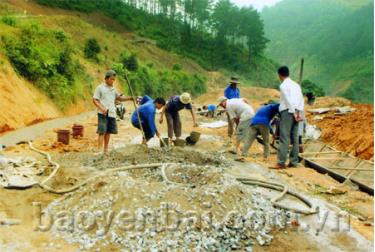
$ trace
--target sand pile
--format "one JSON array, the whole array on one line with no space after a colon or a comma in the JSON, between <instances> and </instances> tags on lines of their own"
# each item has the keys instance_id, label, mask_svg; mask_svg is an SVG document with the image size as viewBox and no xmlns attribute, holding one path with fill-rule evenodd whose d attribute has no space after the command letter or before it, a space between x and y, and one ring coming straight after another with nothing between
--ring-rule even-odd
<instances>
[{"instance_id":1,"label":"sand pile","mask_svg":"<svg viewBox=\"0 0 375 252\"><path fill-rule=\"evenodd\" d=\"M312 122L323 130L321 137L322 140L332 146L342 151L348 152L363 159L372 160L374 159L374 120L373 122L374 114L374 109L372 105L352 105L356 110L343 116L333 115L333 112L324 115L324 120L313 121L311 116L309 121Z\"/></svg>"},{"instance_id":2,"label":"sand pile","mask_svg":"<svg viewBox=\"0 0 375 252\"><path fill-rule=\"evenodd\" d=\"M289 213L273 207L269 200L257 193L249 187L238 182L222 172L225 165L218 156L179 149L175 149L163 154L158 148L145 151L140 147L134 147L123 152L112 153L108 162L99 158L91 162L86 159L87 164L93 164L99 169L110 166L115 167L119 163L123 164L128 158L133 156L137 159L129 162L153 162L162 161L175 164L165 166L164 169L157 168L131 171L122 171L97 179L61 200L52 202L46 210L54 218L52 229L54 233L72 243L78 243L81 248L96 251L192 251L229 251L235 249L250 251L255 243L262 245L270 244L272 238L271 231L285 227L289 221ZM129 154L137 150L139 155ZM204 165L211 162L215 165Z\"/></svg>"}]
</instances>

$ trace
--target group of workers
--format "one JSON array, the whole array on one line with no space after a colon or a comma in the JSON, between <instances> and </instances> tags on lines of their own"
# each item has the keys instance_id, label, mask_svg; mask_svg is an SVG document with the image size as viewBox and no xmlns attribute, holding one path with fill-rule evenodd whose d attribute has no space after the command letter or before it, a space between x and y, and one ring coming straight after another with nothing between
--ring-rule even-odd
<instances>
[{"instance_id":1,"label":"group of workers","mask_svg":"<svg viewBox=\"0 0 375 252\"><path fill-rule=\"evenodd\" d=\"M264 104L256 113L246 99L240 98L240 91L237 85L239 83L237 78L232 77L231 81L224 91L224 96L218 99L219 106L223 107L226 111L228 120L228 136L230 142L233 132L233 128L235 124L237 125L236 132L236 144L235 148L232 152L238 155L238 160L243 160L247 155L252 144L259 134L261 135L264 148L263 156L266 161L270 154L270 132L272 132L271 122L277 114L279 116L278 129L278 136L279 142L277 155L278 159L276 164L270 167L274 169L282 169L287 167L297 167L299 164L299 145L301 141L301 129L305 123L304 112L304 99L300 85L292 80L289 76L289 71L288 67L284 66L278 69L278 77L281 82L280 87L280 103L272 102L268 104ZM289 156L289 163L286 165L289 149L289 143L292 147ZM243 140L244 143L240 154L240 145Z\"/></svg>"},{"instance_id":2,"label":"group of workers","mask_svg":"<svg viewBox=\"0 0 375 252\"><path fill-rule=\"evenodd\" d=\"M267 160L270 154L270 143L271 121L277 114L279 118L278 129L279 134L278 157L277 163L270 168L281 169L285 168L289 150L289 143L292 147L289 156L289 167L298 167L299 160L298 156L299 150L299 129L303 120L304 100L300 85L293 81L289 76L289 67L283 66L278 69L278 76L281 82L280 89L280 103L272 102L265 104L255 112L247 100L241 97L238 86L239 82L238 78L232 77L229 84L224 91L224 96L219 98L217 107L222 107L226 112L228 123L228 135L230 144L235 127L236 142L235 147L231 152L237 155L237 160L242 160L246 157L251 146L257 136L261 135L264 148L263 158ZM192 103L191 97L189 92L170 97L167 101L160 97L153 99L146 95L137 100L138 106L131 116L131 124L142 131L143 137L142 143L146 144L153 136L161 137L155 123L156 110L161 110L159 121L162 125L165 116L168 129L168 139L172 140L174 136L179 139L182 133L182 126L179 111L183 109L190 110L194 127L198 126ZM111 70L105 73L105 82L97 87L93 97L93 101L98 110L98 149L104 148L104 153L108 152L110 134L117 134L116 115L116 102L133 100L133 97L126 97L116 92L114 85L117 73ZM209 111L215 111L215 106L211 106ZM242 150L240 147L243 141Z\"/></svg>"},{"instance_id":3,"label":"group of workers","mask_svg":"<svg viewBox=\"0 0 375 252\"><path fill-rule=\"evenodd\" d=\"M170 97L168 101L161 97L154 99L146 95L140 98L137 102L139 106L137 108L132 114L131 118L131 122L134 127L140 129L142 132L143 137L142 144L146 144L155 135L160 138L160 133L157 128L155 122L156 110L162 110L159 121L162 125L165 116L168 128L168 137L171 141L174 135L177 140L181 137L182 131L182 126L179 111L183 109L187 109L191 111L192 118L194 127L198 126L191 102L193 102L189 93L183 93L183 94ZM104 82L97 87L94 93L93 101L98 110L98 125L97 129L98 139L98 147L99 151L103 148L104 153L108 153L108 147L111 134L117 134L116 109L116 102L130 101L136 98L131 97L127 97L117 92L114 86L114 83L116 79L116 71L110 70L105 73Z\"/></svg>"}]
</instances>

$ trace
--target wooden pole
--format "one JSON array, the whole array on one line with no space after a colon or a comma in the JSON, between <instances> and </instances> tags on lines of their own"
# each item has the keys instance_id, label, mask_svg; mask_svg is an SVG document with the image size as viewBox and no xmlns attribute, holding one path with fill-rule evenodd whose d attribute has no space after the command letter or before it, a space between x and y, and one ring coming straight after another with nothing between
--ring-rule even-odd
<instances>
[{"instance_id":1,"label":"wooden pole","mask_svg":"<svg viewBox=\"0 0 375 252\"><path fill-rule=\"evenodd\" d=\"M327 167L330 169L344 170L353 171L374 171L374 169L359 168L347 167Z\"/></svg>"},{"instance_id":2,"label":"wooden pole","mask_svg":"<svg viewBox=\"0 0 375 252\"><path fill-rule=\"evenodd\" d=\"M301 61L300 70L299 79L299 83L302 87L303 75L304 62L304 58L302 58Z\"/></svg>"},{"instance_id":3,"label":"wooden pole","mask_svg":"<svg viewBox=\"0 0 375 252\"><path fill-rule=\"evenodd\" d=\"M134 94L131 84L129 80L126 71L124 75L125 77L125 79L128 85L129 89L130 92L132 97L133 97L133 103L138 120L139 124L142 134L143 137L146 141L146 136L142 125L141 120L138 109L136 103L135 99L137 98L134 95Z\"/></svg>"},{"instance_id":4,"label":"wooden pole","mask_svg":"<svg viewBox=\"0 0 375 252\"><path fill-rule=\"evenodd\" d=\"M323 154L339 154L342 152L338 151L324 151L322 152L308 152L300 153L301 156L308 155Z\"/></svg>"}]
</instances>

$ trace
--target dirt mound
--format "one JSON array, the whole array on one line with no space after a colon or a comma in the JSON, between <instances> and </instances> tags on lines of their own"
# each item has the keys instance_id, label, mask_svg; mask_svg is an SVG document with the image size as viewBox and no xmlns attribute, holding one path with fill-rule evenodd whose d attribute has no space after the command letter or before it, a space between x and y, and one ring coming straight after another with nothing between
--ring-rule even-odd
<instances>
[{"instance_id":1,"label":"dirt mound","mask_svg":"<svg viewBox=\"0 0 375 252\"><path fill-rule=\"evenodd\" d=\"M308 106L308 108L315 108L330 107L328 108L336 107L351 106L352 104L353 103L349 100L345 98L339 97L317 97L314 105L312 106Z\"/></svg>"},{"instance_id":2,"label":"dirt mound","mask_svg":"<svg viewBox=\"0 0 375 252\"><path fill-rule=\"evenodd\" d=\"M309 115L308 117L311 123L316 125L322 129L321 139L328 144L342 151L348 152L363 159L372 160L374 159L374 120L373 122L374 114L374 109L372 105L352 105L356 109L355 111L345 115L335 115L333 111L324 115L324 120L313 120L313 116Z\"/></svg>"}]
</instances>

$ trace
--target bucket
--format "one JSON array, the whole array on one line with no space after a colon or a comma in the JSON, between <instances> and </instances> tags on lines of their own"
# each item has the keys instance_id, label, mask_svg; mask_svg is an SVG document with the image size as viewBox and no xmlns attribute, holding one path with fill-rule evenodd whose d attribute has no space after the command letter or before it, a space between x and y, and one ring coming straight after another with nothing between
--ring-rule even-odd
<instances>
[{"instance_id":1,"label":"bucket","mask_svg":"<svg viewBox=\"0 0 375 252\"><path fill-rule=\"evenodd\" d=\"M165 147L166 144L168 147L169 145L169 138L164 138L160 139L160 147ZM165 145L164 144L165 142Z\"/></svg>"},{"instance_id":2,"label":"bucket","mask_svg":"<svg viewBox=\"0 0 375 252\"><path fill-rule=\"evenodd\" d=\"M83 135L84 127L82 125L74 124L72 128L73 132L73 138L83 137Z\"/></svg>"},{"instance_id":3,"label":"bucket","mask_svg":"<svg viewBox=\"0 0 375 252\"><path fill-rule=\"evenodd\" d=\"M186 143L186 141L182 139L178 139L174 140L174 145L180 147L184 147Z\"/></svg>"},{"instance_id":4,"label":"bucket","mask_svg":"<svg viewBox=\"0 0 375 252\"><path fill-rule=\"evenodd\" d=\"M195 143L199 141L201 133L194 131L190 133L190 138L194 143L195 141Z\"/></svg>"},{"instance_id":5,"label":"bucket","mask_svg":"<svg viewBox=\"0 0 375 252\"><path fill-rule=\"evenodd\" d=\"M67 145L69 144L70 132L70 130L58 130L57 135L57 141Z\"/></svg>"}]
</instances>

